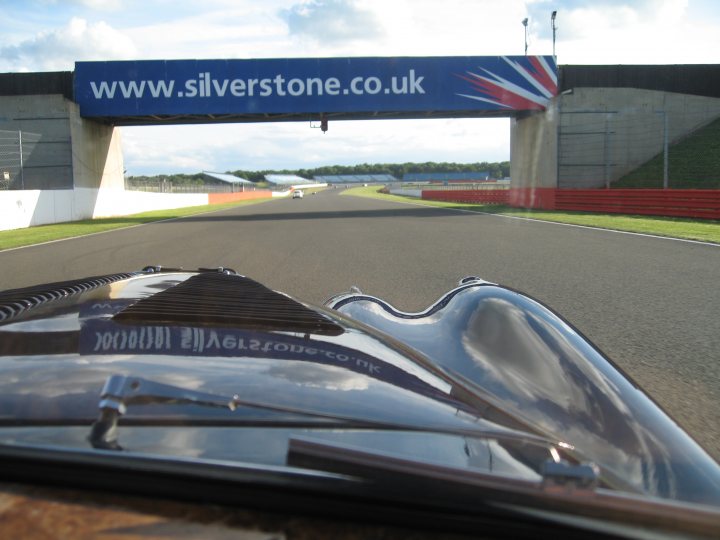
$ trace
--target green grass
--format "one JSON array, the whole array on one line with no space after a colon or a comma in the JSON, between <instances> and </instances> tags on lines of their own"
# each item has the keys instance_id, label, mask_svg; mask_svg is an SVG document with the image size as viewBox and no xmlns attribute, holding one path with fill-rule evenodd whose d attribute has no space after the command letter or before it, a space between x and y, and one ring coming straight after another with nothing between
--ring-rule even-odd
<instances>
[{"instance_id":1,"label":"green grass","mask_svg":"<svg viewBox=\"0 0 720 540\"><path fill-rule=\"evenodd\" d=\"M350 195L417 204L496 214L595 227L717 243L720 244L720 221L696 220L692 219L577 212L564 212L520 209L497 205L477 205L436 201L423 201L415 198L377 193L378 186L352 188L342 191L340 195ZM263 202L271 199L260 199L247 201L156 211L120 217L79 221L0 232L0 250L23 246L111 230L163 220L179 218L196 214L221 210L232 207Z\"/></svg>"},{"instance_id":2,"label":"green grass","mask_svg":"<svg viewBox=\"0 0 720 540\"><path fill-rule=\"evenodd\" d=\"M112 230L159 221L184 217L197 214L217 211L233 207L259 203L272 200L268 198L209 205L198 206L148 212L119 217L92 219L26 228L0 232L0 250L24 246Z\"/></svg>"},{"instance_id":3,"label":"green grass","mask_svg":"<svg viewBox=\"0 0 720 540\"><path fill-rule=\"evenodd\" d=\"M675 144L669 148L668 167L669 186L676 189L720 189L720 119L718 119ZM662 188L664 160L662 152L652 159L612 184L612 188Z\"/></svg>"},{"instance_id":4,"label":"green grass","mask_svg":"<svg viewBox=\"0 0 720 540\"><path fill-rule=\"evenodd\" d=\"M378 186L350 188L342 192L343 195L349 195L374 198L439 207L540 220L631 232L716 243L720 244L720 221L679 218L581 212L532 210L513 208L507 206L459 203L421 200L416 198L378 193Z\"/></svg>"}]
</instances>

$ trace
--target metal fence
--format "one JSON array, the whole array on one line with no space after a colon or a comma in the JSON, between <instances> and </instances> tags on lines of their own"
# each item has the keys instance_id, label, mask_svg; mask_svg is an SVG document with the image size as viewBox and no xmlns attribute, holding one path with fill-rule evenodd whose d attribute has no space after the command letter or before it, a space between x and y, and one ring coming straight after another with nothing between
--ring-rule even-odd
<instances>
[{"instance_id":1,"label":"metal fence","mask_svg":"<svg viewBox=\"0 0 720 540\"><path fill-rule=\"evenodd\" d=\"M641 187L666 188L690 187L686 182L719 175L717 170L694 170L688 173L688 168L673 161L674 155L681 159L680 150L676 151L674 145L683 141L685 137L707 124L712 118L706 109L699 106L697 110L647 109L639 111L634 109L607 111L581 110L563 110L560 116L558 136L558 187L563 188L583 188L616 187L612 185L632 173ZM687 178L688 174L696 178Z\"/></svg>"},{"instance_id":2,"label":"metal fence","mask_svg":"<svg viewBox=\"0 0 720 540\"><path fill-rule=\"evenodd\" d=\"M510 180L500 180L493 182L469 183L427 184L429 183L408 183L404 182L400 184L393 184L402 189L416 189L428 191L432 190L443 191L487 190L498 190L509 189L510 185Z\"/></svg>"},{"instance_id":3,"label":"metal fence","mask_svg":"<svg viewBox=\"0 0 720 540\"><path fill-rule=\"evenodd\" d=\"M225 185L217 184L197 184L177 185L168 180L156 181L141 181L125 178L125 190L136 191L163 193L227 193L249 191L255 190L253 186L248 187L241 184L229 184Z\"/></svg>"},{"instance_id":4,"label":"metal fence","mask_svg":"<svg viewBox=\"0 0 720 540\"><path fill-rule=\"evenodd\" d=\"M20 190L25 189L25 175L27 156L29 156L40 138L39 134L20 131L16 131L0 130L0 190Z\"/></svg>"}]
</instances>

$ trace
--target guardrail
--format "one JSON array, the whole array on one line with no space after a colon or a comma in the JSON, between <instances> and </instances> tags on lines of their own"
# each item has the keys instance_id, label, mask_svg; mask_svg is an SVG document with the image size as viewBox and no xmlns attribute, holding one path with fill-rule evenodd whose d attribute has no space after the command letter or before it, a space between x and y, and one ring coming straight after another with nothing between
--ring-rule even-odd
<instances>
[{"instance_id":1,"label":"guardrail","mask_svg":"<svg viewBox=\"0 0 720 540\"><path fill-rule=\"evenodd\" d=\"M555 209L614 213L669 216L674 217L689 217L711 219L720 219L720 190L660 189L557 189L555 193Z\"/></svg>"}]
</instances>

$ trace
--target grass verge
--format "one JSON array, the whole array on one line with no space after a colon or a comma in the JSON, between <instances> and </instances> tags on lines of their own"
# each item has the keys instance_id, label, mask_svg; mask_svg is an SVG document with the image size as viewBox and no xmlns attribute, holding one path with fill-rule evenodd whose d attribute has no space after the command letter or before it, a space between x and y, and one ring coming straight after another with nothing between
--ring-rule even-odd
<instances>
[{"instance_id":1,"label":"grass verge","mask_svg":"<svg viewBox=\"0 0 720 540\"><path fill-rule=\"evenodd\" d=\"M615 230L715 243L720 244L720 221L680 218L582 212L531 210L498 205L489 205L420 200L416 198L378 193L378 186L351 188L343 191L341 195L349 195L375 198L400 202L411 202L417 204L517 217Z\"/></svg>"},{"instance_id":2,"label":"grass verge","mask_svg":"<svg viewBox=\"0 0 720 540\"><path fill-rule=\"evenodd\" d=\"M720 189L720 119L718 119L671 146L669 150L669 186L678 189ZM612 188L662 188L664 160L663 153L658 155L612 184Z\"/></svg>"},{"instance_id":3,"label":"grass verge","mask_svg":"<svg viewBox=\"0 0 720 540\"><path fill-rule=\"evenodd\" d=\"M92 219L32 227L7 231L0 231L0 250L29 245L123 228L159 221L184 217L197 214L218 211L233 207L259 203L272 200L268 198L217 204L154 211L118 217Z\"/></svg>"}]
</instances>

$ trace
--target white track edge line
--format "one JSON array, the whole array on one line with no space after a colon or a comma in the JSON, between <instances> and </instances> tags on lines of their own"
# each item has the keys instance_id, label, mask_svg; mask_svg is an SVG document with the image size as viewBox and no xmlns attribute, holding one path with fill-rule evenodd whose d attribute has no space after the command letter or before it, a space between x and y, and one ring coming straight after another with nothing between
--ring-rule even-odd
<instances>
[{"instance_id":1,"label":"white track edge line","mask_svg":"<svg viewBox=\"0 0 720 540\"><path fill-rule=\"evenodd\" d=\"M549 224L600 231L659 239L664 240L668 240L710 246L720 248L720 244L711 242L702 241L643 233L583 225L544 220L537 218L531 218L516 216L509 216L487 212L429 205L420 203L400 201L387 201L390 202L396 202L402 204L440 209L466 213L477 214L501 218L525 221L532 221Z\"/></svg>"},{"instance_id":2,"label":"white track edge line","mask_svg":"<svg viewBox=\"0 0 720 540\"><path fill-rule=\"evenodd\" d=\"M170 218L133 225L108 230L56 239L43 242L10 248L0 249L0 256L6 252L18 250L45 245L82 238L120 231L121 230L126 230L158 223L168 222L205 214L220 212L231 209L232 208L224 208L226 209L211 210L206 212L202 212L185 216ZM128 216L114 216L120 218Z\"/></svg>"}]
</instances>

